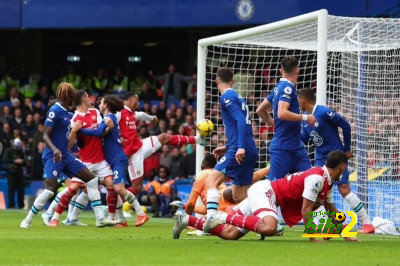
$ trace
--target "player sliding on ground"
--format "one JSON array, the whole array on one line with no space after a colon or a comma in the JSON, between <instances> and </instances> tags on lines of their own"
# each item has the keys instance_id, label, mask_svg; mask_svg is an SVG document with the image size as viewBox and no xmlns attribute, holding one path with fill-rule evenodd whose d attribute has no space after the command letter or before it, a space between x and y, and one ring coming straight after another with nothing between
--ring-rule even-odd
<instances>
[{"instance_id":1,"label":"player sliding on ground","mask_svg":"<svg viewBox=\"0 0 400 266\"><path fill-rule=\"evenodd\" d=\"M251 186L248 191L248 197L235 208L236 214L230 214L223 212L218 212L206 220L187 215L181 212L177 212L175 226L173 229L173 238L178 239L182 230L188 225L228 240L236 240L242 237L250 231L256 232L263 236L272 236L276 234L278 222L278 217L276 209L277 204L281 207L282 216L286 223L291 227L296 224L302 219L307 225L309 212L316 209L323 204L328 212L338 212L333 203L333 182L339 179L346 167L347 163L347 156L341 151L333 151L328 154L327 161L325 166L312 168L304 172L296 173L277 180L272 182L268 180L259 181ZM344 237L346 241L358 241L357 238ZM313 242L318 241L314 238L309 239Z\"/></svg>"}]
</instances>

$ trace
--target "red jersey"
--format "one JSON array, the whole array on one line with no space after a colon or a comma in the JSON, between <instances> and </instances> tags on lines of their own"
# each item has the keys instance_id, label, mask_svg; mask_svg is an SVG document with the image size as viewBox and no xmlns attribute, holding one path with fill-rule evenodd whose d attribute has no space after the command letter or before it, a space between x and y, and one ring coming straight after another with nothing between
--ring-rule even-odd
<instances>
[{"instance_id":1,"label":"red jersey","mask_svg":"<svg viewBox=\"0 0 400 266\"><path fill-rule=\"evenodd\" d=\"M124 109L117 113L117 120L119 125L120 133L121 138L125 139L122 146L125 153L128 157L132 155L141 148L143 144L137 133L136 123L135 112L126 106L124 106Z\"/></svg>"},{"instance_id":2,"label":"red jersey","mask_svg":"<svg viewBox=\"0 0 400 266\"><path fill-rule=\"evenodd\" d=\"M84 147L79 149L78 153L81 158L82 162L87 163L98 163L105 160L103 151L102 142L101 138L98 137L81 135L78 134L77 138L81 139L84 143ZM83 113L76 111L73 116L71 122L72 127L76 121L82 121L82 128L91 128L96 129L98 125L103 120L98 110L94 108L89 108L87 113Z\"/></svg>"},{"instance_id":3,"label":"red jersey","mask_svg":"<svg viewBox=\"0 0 400 266\"><path fill-rule=\"evenodd\" d=\"M276 195L276 202L281 208L282 217L290 227L298 223L302 218L301 212L304 198L322 205L326 201L329 203L333 203L333 198L332 191L333 183L325 166L319 167L312 168L304 172L296 173L270 183Z\"/></svg>"}]
</instances>

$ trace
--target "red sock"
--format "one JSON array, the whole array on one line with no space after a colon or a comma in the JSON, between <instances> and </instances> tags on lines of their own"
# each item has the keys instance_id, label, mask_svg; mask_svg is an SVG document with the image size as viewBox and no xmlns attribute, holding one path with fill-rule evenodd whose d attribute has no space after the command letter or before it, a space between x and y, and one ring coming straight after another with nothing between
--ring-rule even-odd
<instances>
[{"instance_id":1,"label":"red sock","mask_svg":"<svg viewBox=\"0 0 400 266\"><path fill-rule=\"evenodd\" d=\"M128 187L130 188L127 188L125 189L129 191L136 196L138 194L136 190L132 187Z\"/></svg>"},{"instance_id":2,"label":"red sock","mask_svg":"<svg viewBox=\"0 0 400 266\"><path fill-rule=\"evenodd\" d=\"M248 216L236 215L228 215L226 221L226 223L239 227L255 232L258 226L258 224L263 220L256 216L252 215Z\"/></svg>"},{"instance_id":3,"label":"red sock","mask_svg":"<svg viewBox=\"0 0 400 266\"><path fill-rule=\"evenodd\" d=\"M65 209L67 209L70 202L72 198L76 193L77 192L69 188L67 190L61 197L56 210L56 213L61 214L62 214Z\"/></svg>"},{"instance_id":4,"label":"red sock","mask_svg":"<svg viewBox=\"0 0 400 266\"><path fill-rule=\"evenodd\" d=\"M191 136L175 135L169 135L170 137L170 145L175 146L179 146L185 144L196 144L196 140L195 137Z\"/></svg>"},{"instance_id":5,"label":"red sock","mask_svg":"<svg viewBox=\"0 0 400 266\"><path fill-rule=\"evenodd\" d=\"M199 230L203 230L203 226L206 220L206 218L198 218L194 216L189 216L188 223L188 225L193 227ZM225 226L225 224L222 224L214 228L210 231L211 234L217 236L221 236L223 230Z\"/></svg>"},{"instance_id":6,"label":"red sock","mask_svg":"<svg viewBox=\"0 0 400 266\"><path fill-rule=\"evenodd\" d=\"M108 212L111 213L115 213L116 209L117 201L118 194L116 193L114 189L108 189L107 192L108 192L106 202L107 200Z\"/></svg>"}]
</instances>

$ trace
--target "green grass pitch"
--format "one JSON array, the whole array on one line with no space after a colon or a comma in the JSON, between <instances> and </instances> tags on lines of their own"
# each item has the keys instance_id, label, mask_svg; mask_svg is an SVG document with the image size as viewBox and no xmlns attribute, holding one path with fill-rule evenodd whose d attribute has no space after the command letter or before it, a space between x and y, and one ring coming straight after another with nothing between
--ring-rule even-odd
<instances>
[{"instance_id":1,"label":"green grass pitch","mask_svg":"<svg viewBox=\"0 0 400 266\"><path fill-rule=\"evenodd\" d=\"M399 252L400 242L400 237L373 235L368 236L360 235L361 243L349 243L340 238L325 243L310 243L307 239L301 238L303 226L299 226L292 228L285 227L285 234L281 237L267 238L260 242L258 235L251 233L237 241L225 241L213 236L192 237L186 235L187 231L183 231L179 240L172 239L172 229L175 219L152 219L146 224L138 229L134 227L134 218L128 218L129 228L95 228L94 223L94 217L93 212L86 212L82 214L81 221L88 223L89 227L68 227L61 224L58 228L49 228L44 226L39 214L35 219L30 229L19 229L19 223L26 216L27 211L0 211L0 265L247 265L389 265L398 265L400 258Z\"/></svg>"}]
</instances>

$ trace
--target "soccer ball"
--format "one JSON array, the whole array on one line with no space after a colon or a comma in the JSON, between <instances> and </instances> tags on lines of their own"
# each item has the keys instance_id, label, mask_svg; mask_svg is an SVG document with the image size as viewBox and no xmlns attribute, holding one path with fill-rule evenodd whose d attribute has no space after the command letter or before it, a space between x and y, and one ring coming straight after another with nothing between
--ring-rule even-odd
<instances>
[{"instance_id":1,"label":"soccer ball","mask_svg":"<svg viewBox=\"0 0 400 266\"><path fill-rule=\"evenodd\" d=\"M203 119L199 121L197 125L197 130L199 134L203 137L206 137L210 135L214 129L214 125L212 121L207 119Z\"/></svg>"},{"instance_id":2,"label":"soccer ball","mask_svg":"<svg viewBox=\"0 0 400 266\"><path fill-rule=\"evenodd\" d=\"M123 211L125 212L129 212L131 209L131 204L130 206L129 202L125 201L127 202L124 202L123 207Z\"/></svg>"},{"instance_id":3,"label":"soccer ball","mask_svg":"<svg viewBox=\"0 0 400 266\"><path fill-rule=\"evenodd\" d=\"M345 214L342 212L337 212L335 215L335 220L340 223L344 222L346 218Z\"/></svg>"}]
</instances>

